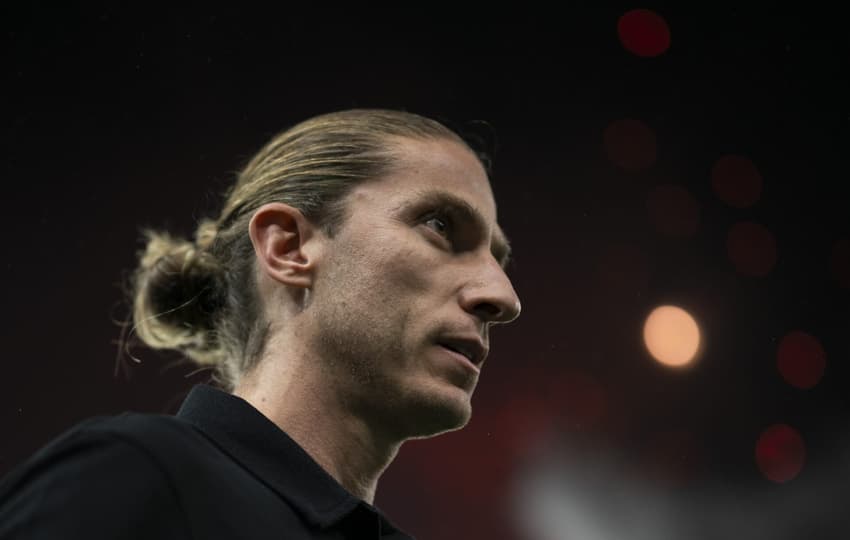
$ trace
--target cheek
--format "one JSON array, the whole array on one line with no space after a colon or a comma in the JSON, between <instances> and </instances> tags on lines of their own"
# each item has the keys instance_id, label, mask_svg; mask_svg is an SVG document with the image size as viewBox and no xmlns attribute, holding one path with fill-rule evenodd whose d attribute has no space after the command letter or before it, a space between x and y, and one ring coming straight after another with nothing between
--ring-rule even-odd
<instances>
[{"instance_id":1,"label":"cheek","mask_svg":"<svg viewBox=\"0 0 850 540\"><path fill-rule=\"evenodd\" d=\"M409 306L427 300L436 290L436 286L440 281L439 270L439 255L435 248L429 245L422 239L411 238L407 240L401 239L397 230L388 235L375 235L365 241L360 239L347 245L346 254L333 262L341 268L345 283L337 283L339 288L347 289L343 294L347 296L356 296L382 311L390 310L395 311L403 306L394 305L401 302Z\"/></svg>"},{"instance_id":2,"label":"cheek","mask_svg":"<svg viewBox=\"0 0 850 540\"><path fill-rule=\"evenodd\" d=\"M381 271L376 275L383 276L383 282L388 294L394 294L406 296L422 296L432 291L437 272L434 258L427 257L419 250L412 248L399 249L381 261Z\"/></svg>"}]
</instances>

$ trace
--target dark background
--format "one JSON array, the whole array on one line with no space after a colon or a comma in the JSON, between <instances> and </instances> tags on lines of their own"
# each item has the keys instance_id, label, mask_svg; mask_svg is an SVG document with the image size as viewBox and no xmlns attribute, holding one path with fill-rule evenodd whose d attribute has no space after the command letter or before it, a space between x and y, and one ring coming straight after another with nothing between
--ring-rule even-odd
<instances>
[{"instance_id":1,"label":"dark background","mask_svg":"<svg viewBox=\"0 0 850 540\"><path fill-rule=\"evenodd\" d=\"M848 32L841 16L812 9L644 6L494 7L468 12L430 6L374 11L358 7L269 11L248 6L157 10L99 6L54 8L37 4L3 11L3 247L3 392L0 398L0 475L5 473L67 428L90 415L135 411L174 414L191 386L209 378L172 354L132 348L137 363L119 352L120 322L129 314L119 284L134 266L141 225L190 237L200 217L215 214L235 171L275 132L316 114L354 106L398 108L460 123L485 119L496 133L494 188L502 226L514 244L515 261L508 271L524 306L519 320L492 333L492 352L473 400L475 416L465 430L406 444L381 483L376 502L398 525L421 538L846 538L850 464L847 387L849 277L843 248L850 237ZM670 302L687 307L705 330L705 353L691 370L666 370L652 361L641 344L641 323L654 306ZM755 465L755 444L762 431L777 423L792 426L806 443L803 469L788 482L770 482ZM807 391L789 385L776 370L778 342L795 329L816 337L826 353L826 369L819 383ZM777 263L763 276L741 274L726 255L730 227L744 220L765 226L776 238ZM652 165L634 172L616 166L603 144L606 127L624 118L638 119L654 131L658 152ZM712 165L728 153L750 158L764 179L760 200L747 208L731 208L711 188ZM617 20L634 7L652 8L670 24L671 48L657 58L632 55L618 40ZM686 189L698 206L699 225L691 235L665 234L655 226L647 203L655 188L670 184ZM626 247L638 268L615 268L616 284L603 271L610 250Z\"/></svg>"}]
</instances>

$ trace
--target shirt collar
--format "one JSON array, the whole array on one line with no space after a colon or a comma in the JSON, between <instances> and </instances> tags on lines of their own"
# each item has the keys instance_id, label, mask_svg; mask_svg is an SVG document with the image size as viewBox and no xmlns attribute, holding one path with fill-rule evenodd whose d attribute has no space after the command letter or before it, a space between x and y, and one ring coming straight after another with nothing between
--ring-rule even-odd
<instances>
[{"instance_id":1,"label":"shirt collar","mask_svg":"<svg viewBox=\"0 0 850 540\"><path fill-rule=\"evenodd\" d=\"M401 532L378 509L347 491L286 433L244 399L208 385L198 384L192 388L177 413L177 417L195 426L231 457L253 473L288 502L310 523L321 528L332 526L360 506L379 517L382 534Z\"/></svg>"}]
</instances>

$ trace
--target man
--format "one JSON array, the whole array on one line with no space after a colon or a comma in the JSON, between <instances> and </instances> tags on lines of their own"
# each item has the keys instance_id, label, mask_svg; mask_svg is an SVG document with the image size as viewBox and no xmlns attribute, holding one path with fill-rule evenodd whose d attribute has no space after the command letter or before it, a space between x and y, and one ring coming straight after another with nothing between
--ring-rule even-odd
<instances>
[{"instance_id":1,"label":"man","mask_svg":"<svg viewBox=\"0 0 850 540\"><path fill-rule=\"evenodd\" d=\"M319 116L276 136L243 170L218 221L201 223L195 245L152 233L134 283L136 329L148 346L178 348L198 362L215 365L223 390L202 384L194 388L175 417L126 413L118 417L89 419L52 443L0 484L0 538L408 538L373 506L378 480L405 440L428 437L463 427L471 417L471 399L488 351L490 326L515 320L521 305L504 270L510 247L497 223L496 206L483 162L456 134L432 120L397 111L355 110Z\"/></svg>"}]
</instances>

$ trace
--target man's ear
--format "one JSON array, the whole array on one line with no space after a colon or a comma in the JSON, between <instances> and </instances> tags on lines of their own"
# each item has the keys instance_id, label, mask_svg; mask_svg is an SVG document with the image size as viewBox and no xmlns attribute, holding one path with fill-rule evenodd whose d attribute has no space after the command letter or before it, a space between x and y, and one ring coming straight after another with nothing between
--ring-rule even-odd
<instances>
[{"instance_id":1,"label":"man's ear","mask_svg":"<svg viewBox=\"0 0 850 540\"><path fill-rule=\"evenodd\" d=\"M319 247L321 234L304 216L298 209L283 203L275 202L266 204L256 210L249 223L249 233L258 261L260 269L272 279L293 287L310 288L313 283L315 266L321 251Z\"/></svg>"}]
</instances>

